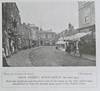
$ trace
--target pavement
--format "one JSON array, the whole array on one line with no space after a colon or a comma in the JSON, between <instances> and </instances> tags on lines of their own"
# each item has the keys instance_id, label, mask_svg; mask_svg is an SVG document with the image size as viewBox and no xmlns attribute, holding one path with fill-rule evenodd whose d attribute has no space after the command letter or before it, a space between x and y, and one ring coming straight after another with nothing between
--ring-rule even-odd
<instances>
[{"instance_id":1,"label":"pavement","mask_svg":"<svg viewBox=\"0 0 100 91\"><path fill-rule=\"evenodd\" d=\"M38 67L45 66L96 66L96 61L91 61L91 60L78 57L73 56L69 54L68 53L57 49L53 46L40 46L42 47L33 48L20 51L16 54L15 54L11 57L7 59L8 64L13 67L36 67L40 66Z\"/></svg>"},{"instance_id":2,"label":"pavement","mask_svg":"<svg viewBox=\"0 0 100 91\"><path fill-rule=\"evenodd\" d=\"M83 54L82 57L83 58L93 61L96 61L96 56L89 55L87 54L88 55Z\"/></svg>"},{"instance_id":3,"label":"pavement","mask_svg":"<svg viewBox=\"0 0 100 91\"><path fill-rule=\"evenodd\" d=\"M91 60L92 61L96 61L96 56L86 54L82 54L81 58L84 59ZM79 53L76 53L75 56L73 52L72 51L71 56L80 57ZM64 49L60 49L62 51L66 51Z\"/></svg>"}]
</instances>

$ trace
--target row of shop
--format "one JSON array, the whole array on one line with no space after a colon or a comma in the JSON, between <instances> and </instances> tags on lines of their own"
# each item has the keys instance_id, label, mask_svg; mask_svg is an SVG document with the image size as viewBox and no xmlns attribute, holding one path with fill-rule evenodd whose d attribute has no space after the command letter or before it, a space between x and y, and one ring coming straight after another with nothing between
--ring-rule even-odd
<instances>
[{"instance_id":1,"label":"row of shop","mask_svg":"<svg viewBox=\"0 0 100 91\"><path fill-rule=\"evenodd\" d=\"M8 57L19 51L23 49L25 49L33 47L38 44L36 40L32 39L33 36L36 36L31 34L33 34L31 28L30 30L30 26L23 24L21 24L21 20L18 7L17 7L16 3L2 3L2 47L4 50L5 56ZM33 30L34 32L34 29Z\"/></svg>"},{"instance_id":2,"label":"row of shop","mask_svg":"<svg viewBox=\"0 0 100 91\"><path fill-rule=\"evenodd\" d=\"M89 27L81 29L81 30L82 32L77 33L69 36L59 38L58 42L56 42L56 48L58 48L64 51L66 51L70 53L72 52L80 54L83 54L96 55L96 48L95 37L95 33L94 28L95 30L94 26L92 26L90 27ZM86 32L82 31L82 30L86 30L84 29L88 29L89 31L84 31ZM91 32L90 30L91 30L92 27L92 30Z\"/></svg>"}]
</instances>

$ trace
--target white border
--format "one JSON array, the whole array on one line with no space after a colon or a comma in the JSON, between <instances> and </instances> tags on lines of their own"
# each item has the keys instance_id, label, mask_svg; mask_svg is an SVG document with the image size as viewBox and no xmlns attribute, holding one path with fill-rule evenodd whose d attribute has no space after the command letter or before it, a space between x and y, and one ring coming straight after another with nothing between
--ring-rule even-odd
<instances>
[{"instance_id":1,"label":"white border","mask_svg":"<svg viewBox=\"0 0 100 91\"><path fill-rule=\"evenodd\" d=\"M89 72L87 71L93 72L97 72L98 77L97 80L98 85L97 83L97 88L73 88L75 89L71 88L42 88L44 89L39 88L35 88L34 91L36 90L37 91L56 91L54 90L61 91L67 91L65 90L70 91L81 91L79 90L85 91L83 90L88 91L88 90L93 91L100 91L100 85L99 87L100 81L100 74L99 70L100 68L99 63L100 63L99 59L100 59L99 55L100 53L99 49L100 45L99 38L100 40L100 34L99 36L100 30L99 32L100 28L99 25L100 23L99 18L100 20L100 16L99 11L98 13L100 7L99 0L97 0L95 6L96 4L95 8L96 6L96 47L98 50L96 52L97 56L96 61L97 65L95 68L95 66L93 67L85 67L87 66L83 67L84 66L80 67L79 66L77 67L8 67L10 68L6 67L2 67L2 56L1 57L0 64L1 68L0 66L0 71L2 72L7 71L15 71L13 72L18 71L16 72L21 71L27 71L25 72L29 71L33 71L35 72L42 71L40 72L45 71L45 72L52 71L50 72L55 71L71 72L75 71L73 72L77 71L76 72L80 71L84 71ZM19 1L17 2L22 1L53 1L57 2L55 1L61 1L59 2L63 1L65 2L69 0L18 0ZM17 91L23 90L21 91L26 91L30 90L28 91L33 91L33 87L31 90L31 88L27 88L23 89L25 88L19 88L21 89L16 88L16 91L19 90ZM0 11L0 30L2 30L2 24L1 26L2 22L2 14L1 10ZM4 90L4 88L0 91L15 91L15 88L8 88L10 89L6 88L8 89L5 88ZM0 9L1 9L1 2L7 2L5 1L9 2L13 2L18 1L16 0L8 0L10 1L6 0L1 0L0 3ZM2 43L2 31L0 31L0 38L1 36L0 40L1 45ZM0 46L0 51L1 49L2 50L2 46ZM0 54L1 55L2 55L2 52L1 50ZM1 74L0 72L0 77L1 75ZM1 85L1 81L0 83ZM97 67L97 70L96 68Z\"/></svg>"}]
</instances>

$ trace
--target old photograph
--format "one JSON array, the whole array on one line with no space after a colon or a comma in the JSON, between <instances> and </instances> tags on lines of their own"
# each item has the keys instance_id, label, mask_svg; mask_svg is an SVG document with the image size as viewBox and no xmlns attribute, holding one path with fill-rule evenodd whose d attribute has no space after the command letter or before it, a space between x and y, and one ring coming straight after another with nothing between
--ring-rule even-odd
<instances>
[{"instance_id":1,"label":"old photograph","mask_svg":"<svg viewBox=\"0 0 100 91\"><path fill-rule=\"evenodd\" d=\"M73 67L86 66L84 67L91 66L96 66L96 30L95 25L96 27L95 20L95 1L74 1L70 0L66 2L48 2L44 1L40 2L35 2L30 1L24 2L2 2L2 66L5 67L70 67L68 66Z\"/></svg>"}]
</instances>

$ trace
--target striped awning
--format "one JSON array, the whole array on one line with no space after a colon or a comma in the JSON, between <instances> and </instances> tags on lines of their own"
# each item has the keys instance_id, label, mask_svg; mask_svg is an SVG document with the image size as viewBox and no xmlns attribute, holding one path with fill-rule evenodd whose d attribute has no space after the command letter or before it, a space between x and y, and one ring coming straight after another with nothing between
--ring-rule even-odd
<instances>
[{"instance_id":1,"label":"striped awning","mask_svg":"<svg viewBox=\"0 0 100 91\"><path fill-rule=\"evenodd\" d=\"M64 37L64 40L77 40L89 34L91 34L91 30L90 32L85 32L79 33L66 37Z\"/></svg>"}]
</instances>

